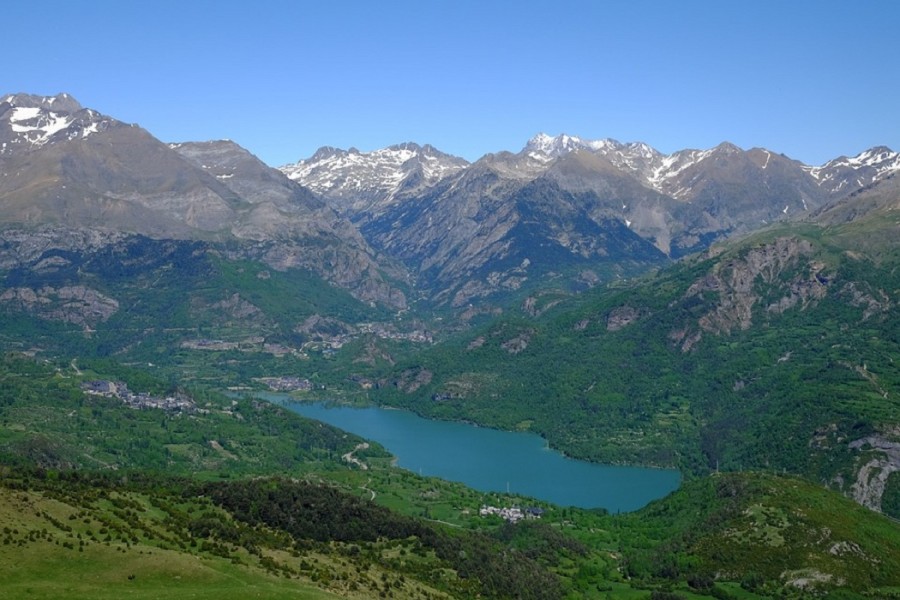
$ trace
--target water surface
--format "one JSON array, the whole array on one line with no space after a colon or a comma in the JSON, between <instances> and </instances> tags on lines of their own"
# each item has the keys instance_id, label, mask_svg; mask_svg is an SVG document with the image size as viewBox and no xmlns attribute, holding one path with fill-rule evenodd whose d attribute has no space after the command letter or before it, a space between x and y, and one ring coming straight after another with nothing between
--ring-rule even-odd
<instances>
[{"instance_id":1,"label":"water surface","mask_svg":"<svg viewBox=\"0 0 900 600\"><path fill-rule=\"evenodd\" d=\"M587 508L601 507L613 512L635 510L675 490L680 482L680 474L676 470L603 465L569 458L549 448L545 440L536 434L494 430L464 423L428 420L408 411L373 407L357 408L291 401L289 396L262 393L262 397L279 402L298 414L324 422L379 443L395 456L399 466L420 474L460 482L479 491L509 492L530 496L560 505Z\"/></svg>"}]
</instances>

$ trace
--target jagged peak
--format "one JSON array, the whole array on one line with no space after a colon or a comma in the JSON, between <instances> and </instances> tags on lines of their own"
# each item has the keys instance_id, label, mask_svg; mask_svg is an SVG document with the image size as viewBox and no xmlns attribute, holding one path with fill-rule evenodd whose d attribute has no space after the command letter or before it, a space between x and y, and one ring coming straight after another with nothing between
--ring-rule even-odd
<instances>
[{"instance_id":1,"label":"jagged peak","mask_svg":"<svg viewBox=\"0 0 900 600\"><path fill-rule=\"evenodd\" d=\"M713 148L713 151L718 152L730 154L741 153L745 151L736 145L728 141L724 141L719 144Z\"/></svg>"},{"instance_id":2,"label":"jagged peak","mask_svg":"<svg viewBox=\"0 0 900 600\"><path fill-rule=\"evenodd\" d=\"M336 157L357 157L362 159L387 160L392 163L398 162L402 164L408 160L420 157L431 159L439 158L463 165L468 164L466 160L441 151L430 144L421 145L415 142L403 142L375 150L364 152L352 147L346 150L330 146L321 146L310 158L299 161L296 165L309 164L326 161ZM285 168L292 166L288 164Z\"/></svg>"},{"instance_id":3,"label":"jagged peak","mask_svg":"<svg viewBox=\"0 0 900 600\"><path fill-rule=\"evenodd\" d=\"M523 151L527 153L538 153L547 156L558 156L577 149L587 149L593 151L599 151L605 149L620 148L624 146L619 142L610 138L599 140L586 140L577 136L572 136L564 133L556 136L551 136L545 133L538 133L527 142Z\"/></svg>"},{"instance_id":4,"label":"jagged peak","mask_svg":"<svg viewBox=\"0 0 900 600\"><path fill-rule=\"evenodd\" d=\"M418 153L424 150L424 148L418 144L410 141L391 145L383 150L397 151L401 151L405 150L414 152Z\"/></svg>"},{"instance_id":5,"label":"jagged peak","mask_svg":"<svg viewBox=\"0 0 900 600\"><path fill-rule=\"evenodd\" d=\"M331 146L323 146L318 148L308 161L314 161L323 160L337 155L346 154L348 151Z\"/></svg>"},{"instance_id":6,"label":"jagged peak","mask_svg":"<svg viewBox=\"0 0 900 600\"><path fill-rule=\"evenodd\" d=\"M819 168L820 170L832 167L845 166L856 168L867 166L875 166L896 163L896 168L900 168L900 153L894 151L890 148L886 146L876 146L861 152L854 156L850 157L843 155L833 159L827 162Z\"/></svg>"},{"instance_id":7,"label":"jagged peak","mask_svg":"<svg viewBox=\"0 0 900 600\"><path fill-rule=\"evenodd\" d=\"M854 157L847 159L850 163L862 165L871 165L888 161L895 161L900 155L886 146L876 146L860 153Z\"/></svg>"},{"instance_id":8,"label":"jagged peak","mask_svg":"<svg viewBox=\"0 0 900 600\"><path fill-rule=\"evenodd\" d=\"M61 113L73 113L82 110L81 104L73 97L66 93L62 93L52 96L43 96L21 93L16 94L9 94L3 97L2 102L16 108L28 108L44 110L51 110Z\"/></svg>"}]
</instances>

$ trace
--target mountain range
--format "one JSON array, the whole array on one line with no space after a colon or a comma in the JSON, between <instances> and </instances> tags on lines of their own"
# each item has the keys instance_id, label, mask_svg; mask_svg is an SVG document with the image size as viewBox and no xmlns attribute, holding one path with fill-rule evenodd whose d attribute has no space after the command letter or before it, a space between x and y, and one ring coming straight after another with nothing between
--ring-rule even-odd
<instances>
[{"instance_id":1,"label":"mountain range","mask_svg":"<svg viewBox=\"0 0 900 600\"><path fill-rule=\"evenodd\" d=\"M708 150L684 150L666 155L645 144L538 134L521 151L490 154L472 163L409 143L369 153L324 148L308 159L280 168L288 177L316 191L356 223L373 247L402 261L433 300L463 307L474 299L517 289L530 279L545 281L548 272L555 276L568 269L571 282L600 279L612 260L620 270L624 259L634 260L638 269L707 248L716 239L748 232L782 220L800 218L859 189L884 179L900 170L900 154L881 147L812 167L764 149L743 150L727 142Z\"/></svg>"},{"instance_id":2,"label":"mountain range","mask_svg":"<svg viewBox=\"0 0 900 600\"><path fill-rule=\"evenodd\" d=\"M844 598L894 597L897 587L897 525L876 512L900 519L900 378L895 363L900 353L900 154L882 146L812 167L765 149L744 150L731 144L664 154L645 144L538 134L520 150L487 154L473 163L412 142L370 152L322 148L309 158L276 170L229 140L164 143L142 128L82 107L72 96L0 96L0 410L1 502L9 516L3 561L32 570L8 569L13 590L51 579L70 591L86 566L104 565L120 585L134 589L133 553L177 552L181 563L254 568L355 597L607 597L804 597L834 592ZM633 515L614 516L549 506L544 523L500 525L461 508L486 502L483 494L395 469L383 449L292 414L270 402L217 394L226 387L234 393L290 389L305 398L406 408L424 416L536 433L571 457L601 462L674 467L686 477L681 490ZM188 413L156 412L85 391L120 387L191 400ZM226 480L216 511L196 484L157 477L140 468ZM333 499L302 504L317 516L297 521L300 476ZM378 502L424 517L414 534L374 508ZM47 566L46 555L70 562L69 550L86 555L76 572ZM391 524L391 535L358 536L381 520ZM137 581L162 581L155 566L137 572ZM300 521L318 527L311 539L293 529ZM469 537L469 527L491 533L491 539ZM322 523L346 526L348 538ZM442 523L460 526L444 539Z\"/></svg>"},{"instance_id":3,"label":"mountain range","mask_svg":"<svg viewBox=\"0 0 900 600\"><path fill-rule=\"evenodd\" d=\"M351 291L360 299L397 307L405 306L404 293L387 282L372 250L355 227L307 189L296 184L232 142L224 141L187 144L164 144L138 126L126 124L83 107L66 94L48 98L20 94L5 97L0 104L0 220L6 228L42 228L43 246L61 245L71 250L55 231L76 229L142 235L157 239L192 240L238 243L242 252L277 269L302 268Z\"/></svg>"},{"instance_id":4,"label":"mountain range","mask_svg":"<svg viewBox=\"0 0 900 600\"><path fill-rule=\"evenodd\" d=\"M900 171L900 154L882 147L813 167L761 148L745 151L727 142L708 150L684 150L666 155L645 144L538 134L517 153L499 152L470 163L426 145L407 143L371 152L322 148L309 158L274 170L232 141L164 144L143 129L87 109L67 94L44 98L17 93L0 101L0 221L8 227L55 227L92 229L170 239L238 242L243 252L277 269L306 268L365 301L403 309L409 291L432 304L462 310L474 303L490 305L552 281L566 289L579 289L644 270L708 247L713 241L807 214Z\"/></svg>"}]
</instances>

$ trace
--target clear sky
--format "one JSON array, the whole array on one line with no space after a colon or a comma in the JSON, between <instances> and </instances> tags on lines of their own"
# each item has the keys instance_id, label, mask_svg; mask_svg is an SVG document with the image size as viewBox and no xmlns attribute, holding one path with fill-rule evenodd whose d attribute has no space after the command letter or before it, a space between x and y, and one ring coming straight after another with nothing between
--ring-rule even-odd
<instances>
[{"instance_id":1,"label":"clear sky","mask_svg":"<svg viewBox=\"0 0 900 600\"><path fill-rule=\"evenodd\" d=\"M549 0L545 1L433 0L208 1L128 0L18 0L0 8L4 34L0 93L71 94L87 107L142 126L165 142L231 138L274 167L308 157L322 145L367 151L406 141L424 142L473 161L489 151L518 150L537 132L645 142L666 153L685 148L708 148L726 140L745 148L761 146L813 165L879 145L900 148L900 0L811 1L787 0Z\"/></svg>"}]
</instances>

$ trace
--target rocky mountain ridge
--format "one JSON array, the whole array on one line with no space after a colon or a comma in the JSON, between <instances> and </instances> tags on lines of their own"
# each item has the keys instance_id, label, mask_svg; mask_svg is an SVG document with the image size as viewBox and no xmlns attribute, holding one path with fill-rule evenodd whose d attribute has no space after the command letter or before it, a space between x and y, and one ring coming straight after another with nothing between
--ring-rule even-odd
<instances>
[{"instance_id":1,"label":"rocky mountain ridge","mask_svg":"<svg viewBox=\"0 0 900 600\"><path fill-rule=\"evenodd\" d=\"M883 147L813 168L763 149L743 150L727 142L708 150L685 150L665 155L646 144L539 134L520 151L491 153L471 164L430 147L407 143L372 152L323 148L310 158L276 171L229 141L164 144L144 130L84 108L68 95L45 98L20 94L6 96L0 104L0 221L19 227L82 228L187 240L238 241L247 255L277 269L305 268L367 300L402 309L405 295L391 281L408 281L428 302L459 308L475 303L496 303L527 288L551 285L569 291L633 273L708 247L713 241L811 213L888 178L900 168L900 155Z\"/></svg>"},{"instance_id":2,"label":"rocky mountain ridge","mask_svg":"<svg viewBox=\"0 0 900 600\"><path fill-rule=\"evenodd\" d=\"M418 179L416 186L403 188L405 172L396 166L401 146L366 154L325 148L300 164L281 168L291 177L327 192L325 197L358 223L368 242L383 253L401 261L433 299L460 307L475 299L496 296L544 278L538 266L550 248L554 274L577 265L595 271L611 256L628 257L628 244L591 250L609 227L627 229L671 259L704 249L717 239L755 230L779 221L803 217L857 190L888 178L900 168L900 155L883 147L814 168L764 149L744 150L727 142L708 150L684 150L666 155L645 144L539 134L531 139L519 153L503 152L487 155L473 163L440 171L432 180ZM644 250L630 257L639 261L649 258Z\"/></svg>"},{"instance_id":3,"label":"rocky mountain ridge","mask_svg":"<svg viewBox=\"0 0 900 600\"><path fill-rule=\"evenodd\" d=\"M378 213L399 195L404 194L409 195L428 187L466 167L469 163L461 158L442 153L430 145L420 146L414 143L405 143L374 151L363 153L354 148L344 150L328 147L321 148L310 158L280 168L287 176L324 197L343 214L359 219Z\"/></svg>"},{"instance_id":4,"label":"rocky mountain ridge","mask_svg":"<svg viewBox=\"0 0 900 600\"><path fill-rule=\"evenodd\" d=\"M50 241L46 238L66 230L102 231L147 236L158 239L203 240L219 243L235 242L242 252L277 269L302 268L351 291L361 299L399 308L405 306L404 294L388 282L389 277L355 227L316 196L230 141L166 145L138 126L126 124L79 105L71 96L41 97L21 94L6 96L0 104L0 221L7 230L35 230L51 247L68 241ZM15 232L7 241L14 246ZM69 241L78 237L62 234Z\"/></svg>"},{"instance_id":5,"label":"rocky mountain ridge","mask_svg":"<svg viewBox=\"0 0 900 600\"><path fill-rule=\"evenodd\" d=\"M703 177L698 175L699 165L712 170L722 167L728 156L745 155L758 169L789 168L808 174L820 192L829 196L838 196L872 184L900 170L900 154L882 146L866 150L853 157L841 156L818 166L807 165L763 148L755 148L746 151L728 142L706 150L687 149L665 154L642 142L623 143L613 139L589 140L565 134L555 136L539 133L530 139L519 153L502 152L487 155L480 160L495 164L498 171L510 177L531 178L539 176L550 163L573 152L586 152L606 158L614 167L634 177L644 186L677 199L691 202L697 195L696 185ZM446 155L428 145L422 147L411 142L366 153L354 149L344 150L328 147L320 148L312 157L279 168L292 179L329 198L346 198L397 189L397 184L411 167L410 159L432 164L423 182L429 186L470 166L465 160ZM362 208L350 206L349 211L357 212Z\"/></svg>"}]
</instances>

